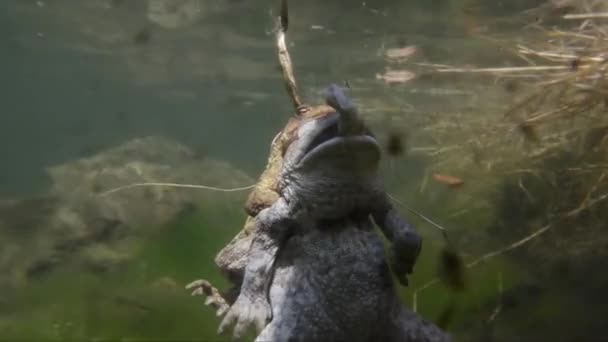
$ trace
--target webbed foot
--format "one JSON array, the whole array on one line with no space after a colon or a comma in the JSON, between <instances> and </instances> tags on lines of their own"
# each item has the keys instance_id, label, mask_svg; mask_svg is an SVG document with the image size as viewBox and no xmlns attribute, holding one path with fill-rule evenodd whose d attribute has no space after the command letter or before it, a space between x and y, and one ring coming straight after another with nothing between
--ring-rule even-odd
<instances>
[{"instance_id":1,"label":"webbed foot","mask_svg":"<svg viewBox=\"0 0 608 342\"><path fill-rule=\"evenodd\" d=\"M195 296L199 295L208 297L205 300L205 305L213 307L216 311L216 316L223 316L227 312L230 307L226 301L226 300L220 293L218 289L211 285L208 281L203 279L199 279L192 282L185 286L186 290L192 290L191 296Z\"/></svg>"},{"instance_id":2,"label":"webbed foot","mask_svg":"<svg viewBox=\"0 0 608 342\"><path fill-rule=\"evenodd\" d=\"M223 334L230 325L235 324L233 335L233 339L238 340L244 336L251 324L255 324L258 335L269 322L271 317L271 311L269 303L263 297L255 298L241 294L230 308L221 323L218 330L218 334Z\"/></svg>"}]
</instances>

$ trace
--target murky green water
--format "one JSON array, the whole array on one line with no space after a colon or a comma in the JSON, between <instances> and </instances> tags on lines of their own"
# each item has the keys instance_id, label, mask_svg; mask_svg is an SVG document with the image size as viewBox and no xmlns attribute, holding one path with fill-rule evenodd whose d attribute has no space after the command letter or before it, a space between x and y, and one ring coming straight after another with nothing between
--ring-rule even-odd
<instances>
[{"instance_id":1,"label":"murky green water","mask_svg":"<svg viewBox=\"0 0 608 342\"><path fill-rule=\"evenodd\" d=\"M270 141L293 111L277 70L270 12L277 13L277 1L159 1L172 12L157 20L148 13L152 0L7 0L0 2L0 62L2 110L0 117L0 292L0 340L216 340L217 319L212 311L182 288L195 278L206 278L221 287L227 284L212 262L215 255L241 228L245 218L242 206L247 192L216 195L202 190L154 190L130 189L133 214L111 209L135 223L124 229L107 228L109 217L79 206L90 187L94 193L130 181L186 182L225 187L251 185L265 166ZM485 37L525 38L522 26L530 19L517 13L541 1L392 1L361 2L337 1L290 2L289 46L300 90L307 102L318 103L327 83L347 81L367 120L383 140L393 130L408 131L410 154L385 161L384 172L390 192L447 227L467 262L519 240L544 225L542 205L526 211L526 201L509 208L508 176L475 177L478 167L457 166L471 156L457 149L443 162L432 157L481 133L468 122L491 121L512 102L515 95L494 79L423 72L416 63L491 66L511 66L516 59ZM402 290L404 302L435 323L445 321L447 310L454 309L447 328L460 340L550 340L599 339L606 306L600 304L605 277L593 276L585 286L576 285L602 270L601 251L594 258L568 253L561 261L530 259L530 254L510 252L474 266L467 273L468 287L464 293L455 293L440 283L417 292L437 275L438 255L444 244L439 231L403 210L425 237L424 250L409 288ZM80 187L76 180L89 181L104 172L102 166L69 166L54 177L46 168L90 157L145 136L161 136L192 151L184 159L163 152L132 167L136 172ZM415 70L419 77L404 84L388 85L378 78L390 66L383 54L387 48L417 46L416 61L392 67ZM454 172L465 180L464 186L455 190L433 181L430 171ZM158 179L176 175L188 159L217 161L173 179ZM137 159L140 150L107 158L124 166ZM594 226L594 220L569 222L573 230ZM559 247L540 253L549 257L568 248L567 242ZM439 124L456 125L457 129L429 130ZM596 237L597 250L605 250L602 236ZM186 200L167 194L183 191ZM526 252L544 244L531 242Z\"/></svg>"}]
</instances>

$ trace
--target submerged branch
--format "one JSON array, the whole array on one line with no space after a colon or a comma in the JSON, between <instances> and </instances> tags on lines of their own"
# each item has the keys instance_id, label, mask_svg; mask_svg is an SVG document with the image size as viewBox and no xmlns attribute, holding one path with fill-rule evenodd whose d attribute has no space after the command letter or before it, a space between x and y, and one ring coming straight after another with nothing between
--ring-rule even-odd
<instances>
[{"instance_id":1,"label":"submerged branch","mask_svg":"<svg viewBox=\"0 0 608 342\"><path fill-rule=\"evenodd\" d=\"M281 0L281 6L280 15L277 19L275 33L276 31L276 41L278 52L278 57L283 79L288 93L296 110L299 110L303 105L297 93L297 88L293 70L292 64L286 43L286 33L288 25L288 13L287 0Z\"/></svg>"},{"instance_id":2,"label":"submerged branch","mask_svg":"<svg viewBox=\"0 0 608 342\"><path fill-rule=\"evenodd\" d=\"M550 224L539 229L533 233L509 245L495 251L487 253L476 259L468 263L467 263L466 267L469 268L473 267L478 264L482 262L486 261L492 258L505 253L521 246L542 234L551 228Z\"/></svg>"}]
</instances>

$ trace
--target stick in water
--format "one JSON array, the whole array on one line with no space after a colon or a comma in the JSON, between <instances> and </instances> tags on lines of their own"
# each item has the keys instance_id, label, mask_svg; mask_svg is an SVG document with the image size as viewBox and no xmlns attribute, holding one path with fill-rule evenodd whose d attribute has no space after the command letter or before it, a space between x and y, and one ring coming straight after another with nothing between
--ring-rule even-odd
<instances>
[{"instance_id":1,"label":"stick in water","mask_svg":"<svg viewBox=\"0 0 608 342\"><path fill-rule=\"evenodd\" d=\"M190 184L170 183L145 182L147 183L139 183L131 184L111 189L104 192L99 195L103 196L123 190L136 187L155 186L165 187L184 188L202 189L207 190L221 192L233 192L242 191L254 188L257 185L255 184L243 187L231 188L223 188L201 185Z\"/></svg>"},{"instance_id":2,"label":"stick in water","mask_svg":"<svg viewBox=\"0 0 608 342\"><path fill-rule=\"evenodd\" d=\"M304 105L297 93L297 88L291 60L285 39L287 28L289 23L288 14L287 0L282 0L281 3L280 15L277 19L275 31L278 54L278 59L286 89L296 111Z\"/></svg>"},{"instance_id":3,"label":"stick in water","mask_svg":"<svg viewBox=\"0 0 608 342\"><path fill-rule=\"evenodd\" d=\"M253 188L258 184L255 184L243 187L229 188L222 188L210 186L191 184L173 183L151 182L147 182L143 183L136 183L118 187L103 192L98 195L104 196L124 190L137 187L158 186L162 187L183 188L198 189L221 192L235 192L248 190ZM410 207L393 196L389 194L389 197L395 202L437 228L441 231L446 241L449 241L446 229L442 226L416 210Z\"/></svg>"}]
</instances>

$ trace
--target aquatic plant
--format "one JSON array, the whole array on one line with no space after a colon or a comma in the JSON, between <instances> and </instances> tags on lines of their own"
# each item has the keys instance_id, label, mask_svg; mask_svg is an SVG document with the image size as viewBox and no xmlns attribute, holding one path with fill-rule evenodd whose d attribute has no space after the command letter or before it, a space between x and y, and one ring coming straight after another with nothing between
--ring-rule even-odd
<instances>
[{"instance_id":1,"label":"aquatic plant","mask_svg":"<svg viewBox=\"0 0 608 342\"><path fill-rule=\"evenodd\" d=\"M564 334L585 338L596 337L601 325L596 318L605 315L606 309L593 303L604 296L598 289L608 283L608 278L596 270L605 268L608 245L605 229L608 204L608 159L605 154L608 138L608 25L605 1L553 1L525 13L531 17L541 18L524 28L527 32L524 39L512 40L487 38L521 61L519 65L492 67L460 67L427 63L418 65L437 74L490 80L502 86L512 99L510 104L493 108L483 115L444 114L441 119L423 129L440 143L427 146L413 146L409 151L426 156L431 162L429 174L441 170L449 170L467 180L459 207L470 214L480 207L495 214L487 223L485 245L496 247L478 258L470 257L464 261L468 269L497 256L504 254L522 268L534 285L549 288L551 293L529 318L536 323L533 327L517 320L513 313L529 312L531 301L509 306L510 316L500 304L470 317L485 316L480 339L487 339L489 333L495 338L507 340L523 336L542 339L563 338ZM584 318L572 320L572 314L555 309L567 304L571 311L581 313ZM415 296L438 282L435 278L414 291ZM507 322L496 323L499 312ZM555 329L555 322L561 322L562 329ZM499 298L509 298L501 289ZM479 233L462 233L462 238ZM549 329L548 316L554 328Z\"/></svg>"}]
</instances>

